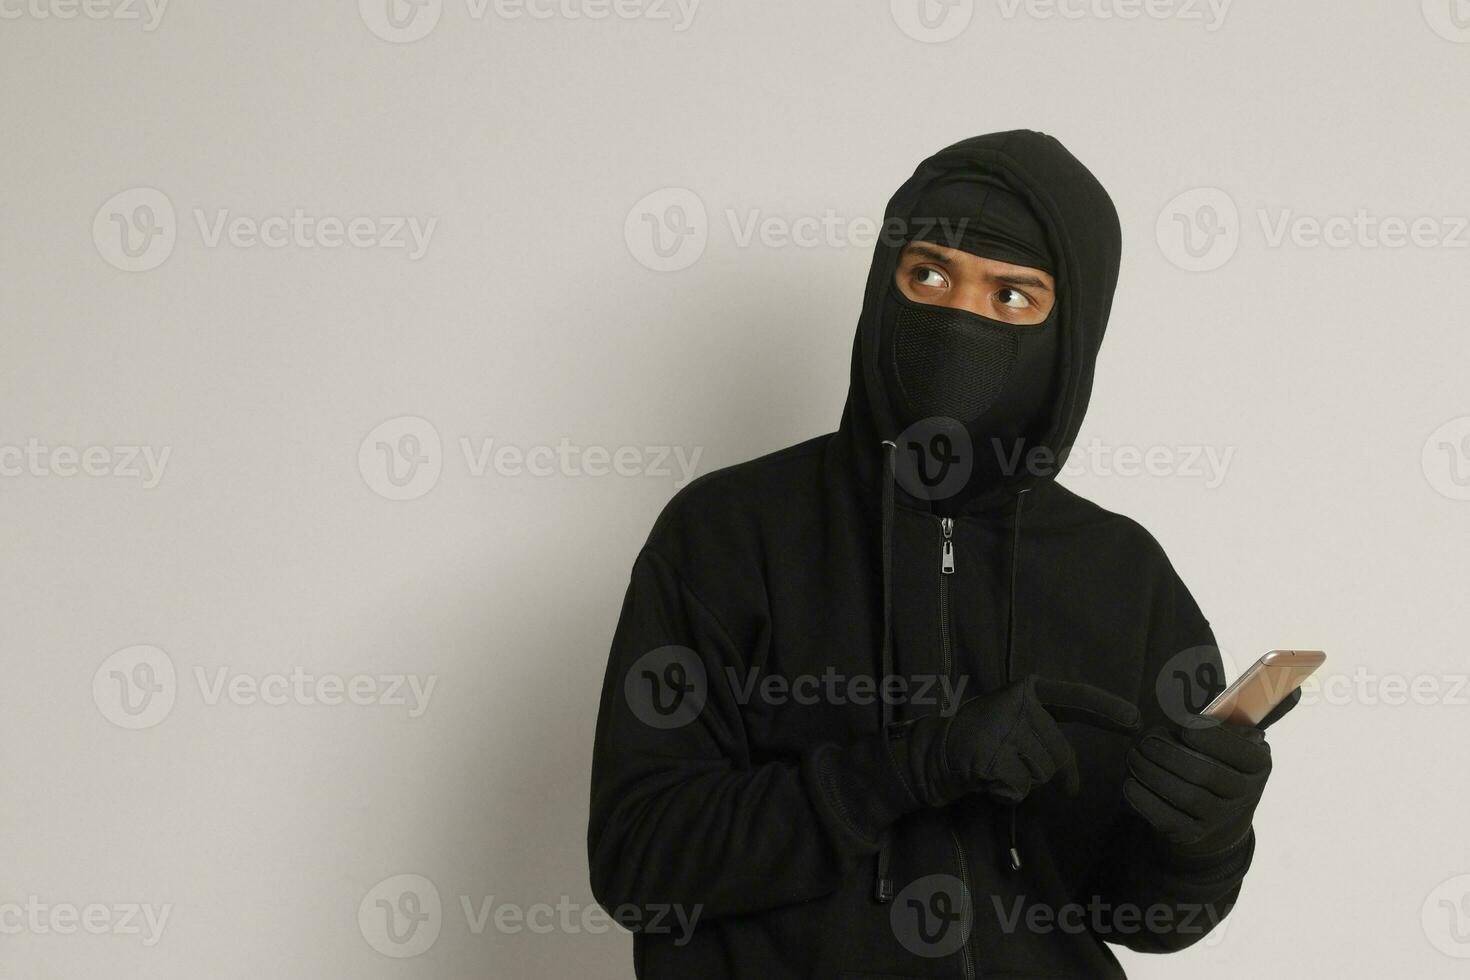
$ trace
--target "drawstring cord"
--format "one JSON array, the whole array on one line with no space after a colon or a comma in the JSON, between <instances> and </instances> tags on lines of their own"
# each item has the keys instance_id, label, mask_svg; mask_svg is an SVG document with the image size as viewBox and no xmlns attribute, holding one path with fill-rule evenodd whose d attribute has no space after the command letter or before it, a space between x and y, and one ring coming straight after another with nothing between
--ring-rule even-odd
<instances>
[{"instance_id":1,"label":"drawstring cord","mask_svg":"<svg viewBox=\"0 0 1470 980\"><path fill-rule=\"evenodd\" d=\"M1022 503L1027 489L1017 490L1012 525L1012 535L1008 608L1006 639L1006 660L1005 677L1008 684L1011 680L1013 670L1018 569L1020 546ZM1012 870L1019 870L1022 864L1018 843L1017 818L1019 803L1010 807L1009 834L1009 857Z\"/></svg>"},{"instance_id":2,"label":"drawstring cord","mask_svg":"<svg viewBox=\"0 0 1470 980\"><path fill-rule=\"evenodd\" d=\"M884 454L884 475L882 489L881 534L882 604L883 633L881 647L881 662L880 699L882 710L882 737L886 747L893 722L893 707L888 697L882 693L887 690L888 679L893 670L892 631L892 542L894 515L894 487L896 480L896 441L886 440L882 443ZM888 874L889 856L889 832L884 830L876 860L875 877L875 898L880 903L886 903L894 897L894 884Z\"/></svg>"}]
</instances>

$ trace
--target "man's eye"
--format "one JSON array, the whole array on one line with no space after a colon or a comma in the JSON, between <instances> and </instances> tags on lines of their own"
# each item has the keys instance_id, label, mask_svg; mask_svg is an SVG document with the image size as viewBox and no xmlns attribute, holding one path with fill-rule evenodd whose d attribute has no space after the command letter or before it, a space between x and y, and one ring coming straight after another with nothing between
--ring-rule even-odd
<instances>
[{"instance_id":1,"label":"man's eye","mask_svg":"<svg viewBox=\"0 0 1470 980\"><path fill-rule=\"evenodd\" d=\"M1025 294L1013 288L1004 288L997 294L1001 305L1016 309L1025 309L1031 306L1031 302Z\"/></svg>"},{"instance_id":2,"label":"man's eye","mask_svg":"<svg viewBox=\"0 0 1470 980\"><path fill-rule=\"evenodd\" d=\"M914 277L919 285L938 288L948 285L947 281L939 271L932 268L925 267L915 270Z\"/></svg>"}]
</instances>

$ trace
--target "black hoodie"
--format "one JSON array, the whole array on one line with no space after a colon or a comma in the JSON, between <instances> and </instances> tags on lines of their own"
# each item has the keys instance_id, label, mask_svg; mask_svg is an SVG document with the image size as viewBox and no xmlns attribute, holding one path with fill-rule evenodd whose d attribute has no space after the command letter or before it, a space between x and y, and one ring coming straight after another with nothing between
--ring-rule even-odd
<instances>
[{"instance_id":1,"label":"black hoodie","mask_svg":"<svg viewBox=\"0 0 1470 980\"><path fill-rule=\"evenodd\" d=\"M898 437L878 362L883 303L903 243L886 237L876 246L853 351L849 394L838 431L700 478L669 502L635 562L607 667L594 748L588 845L593 893L633 933L637 974L652 978L1122 977L1107 942L1154 953L1177 950L1201 938L1234 904L1255 840L1209 867L1174 867L1121 797L1130 737L1064 723L1081 771L1081 794L1068 798L1054 780L1012 808L978 795L940 809L910 809L877 837L853 814L853 786L881 812L896 789L872 760L888 726L1031 675L1093 684L1139 705L1143 726L1170 720L1158 694L1160 673L1183 651L1205 649L1206 666L1221 669L1210 627L1155 539L1137 523L1081 499L1052 480L1083 419L1116 281L1121 242L1115 209L1101 185L1056 139L1038 132L1018 131L969 138L926 159L889 202L888 219L908 219L923 187L940 175L982 171L999 176L1027 200L1047 229L1056 270L1060 354L1049 428L1040 444L1058 454L1057 466L1032 466L962 501L951 525L891 478L886 443ZM892 677L911 679L904 701L886 710L873 690ZM940 568L948 531L953 571Z\"/></svg>"}]
</instances>

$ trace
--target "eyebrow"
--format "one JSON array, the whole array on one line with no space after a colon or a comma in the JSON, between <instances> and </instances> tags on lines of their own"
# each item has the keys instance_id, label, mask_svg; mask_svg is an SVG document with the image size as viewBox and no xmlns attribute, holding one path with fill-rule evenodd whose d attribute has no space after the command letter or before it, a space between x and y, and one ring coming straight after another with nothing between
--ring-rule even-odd
<instances>
[{"instance_id":1,"label":"eyebrow","mask_svg":"<svg viewBox=\"0 0 1470 980\"><path fill-rule=\"evenodd\" d=\"M952 260L949 256L936 249L923 244L915 242L908 245L906 250L913 253L938 262L946 264L950 264Z\"/></svg>"},{"instance_id":2,"label":"eyebrow","mask_svg":"<svg viewBox=\"0 0 1470 980\"><path fill-rule=\"evenodd\" d=\"M994 279L1007 285L1032 287L1047 291L1051 290L1045 281L1033 275L1018 273L1000 273L992 275ZM953 265L953 259L937 249L915 241L907 246L906 250L915 254L946 265Z\"/></svg>"},{"instance_id":3,"label":"eyebrow","mask_svg":"<svg viewBox=\"0 0 1470 980\"><path fill-rule=\"evenodd\" d=\"M1006 285L1031 286L1048 292L1051 288L1040 278L1029 275L998 274L993 277Z\"/></svg>"}]
</instances>

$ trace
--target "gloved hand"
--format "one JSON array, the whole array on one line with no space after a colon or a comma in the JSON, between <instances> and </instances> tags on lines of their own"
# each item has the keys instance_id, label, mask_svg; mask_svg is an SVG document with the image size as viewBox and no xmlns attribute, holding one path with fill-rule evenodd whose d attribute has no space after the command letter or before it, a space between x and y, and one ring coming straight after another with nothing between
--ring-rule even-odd
<instances>
[{"instance_id":1,"label":"gloved hand","mask_svg":"<svg viewBox=\"0 0 1470 980\"><path fill-rule=\"evenodd\" d=\"M1271 769L1271 753L1261 728L1201 720L1202 724L1173 729L1156 726L1141 735L1128 755L1129 776L1122 787L1125 800L1156 832L1168 857L1177 862L1197 863L1225 855L1244 841L1251 829L1253 812L1260 800Z\"/></svg>"},{"instance_id":2,"label":"gloved hand","mask_svg":"<svg viewBox=\"0 0 1470 980\"><path fill-rule=\"evenodd\" d=\"M950 716L929 715L894 727L891 751L908 787L921 804L940 807L971 793L982 792L997 800L1015 804L1060 772L1068 795L1076 795L1080 783L1074 751L1056 723L1083 722L1104 730L1127 734L1138 728L1138 711L1133 704L1089 684L1049 680L1032 675L996 691L966 701Z\"/></svg>"},{"instance_id":3,"label":"gloved hand","mask_svg":"<svg viewBox=\"0 0 1470 980\"><path fill-rule=\"evenodd\" d=\"M802 766L817 803L846 850L858 852L877 850L882 833L897 819L924 806L940 807L973 792L984 792L1003 802L1019 802L1035 787L1062 773L1068 793L1076 794L1080 783L1074 752L1056 723L1074 720L1126 735L1138 729L1138 713L1135 705L1090 685L1029 677L965 702L951 715L930 715L893 726L887 736L878 732L845 746L828 743L806 753Z\"/></svg>"},{"instance_id":4,"label":"gloved hand","mask_svg":"<svg viewBox=\"0 0 1470 980\"><path fill-rule=\"evenodd\" d=\"M1123 787L1124 799L1158 834L1166 852L1175 862L1202 864L1226 854L1244 841L1271 770L1271 757L1264 731L1296 707L1303 695L1297 688L1255 726L1239 726L1196 715L1184 729L1151 728L1140 736L1127 757L1130 774Z\"/></svg>"}]
</instances>

